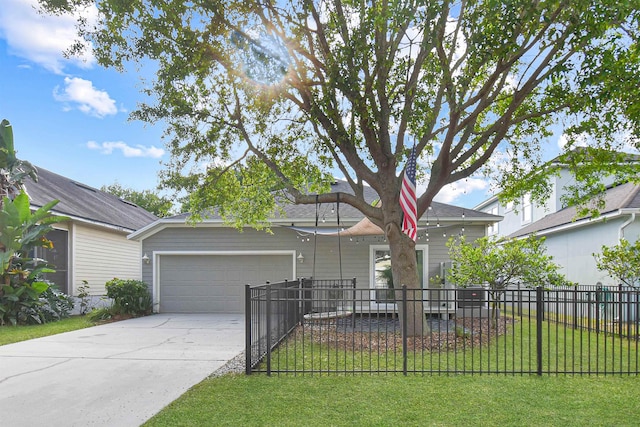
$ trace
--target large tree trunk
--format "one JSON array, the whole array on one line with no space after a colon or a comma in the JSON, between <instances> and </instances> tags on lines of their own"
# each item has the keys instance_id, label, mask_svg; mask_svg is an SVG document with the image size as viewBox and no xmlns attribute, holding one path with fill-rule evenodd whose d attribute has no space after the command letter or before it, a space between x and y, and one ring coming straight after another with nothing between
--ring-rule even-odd
<instances>
[{"instance_id":1,"label":"large tree trunk","mask_svg":"<svg viewBox=\"0 0 640 427\"><path fill-rule=\"evenodd\" d=\"M386 233L389 244L391 255L391 262L396 301L401 325L404 325L403 320L406 315L407 323L407 330L406 332L408 336L421 336L430 332L425 317L423 303L423 294L418 277L418 271L415 250L415 242L403 233L395 223L386 226ZM405 284L407 288L407 295L406 314L403 308L402 299L402 287Z\"/></svg>"}]
</instances>

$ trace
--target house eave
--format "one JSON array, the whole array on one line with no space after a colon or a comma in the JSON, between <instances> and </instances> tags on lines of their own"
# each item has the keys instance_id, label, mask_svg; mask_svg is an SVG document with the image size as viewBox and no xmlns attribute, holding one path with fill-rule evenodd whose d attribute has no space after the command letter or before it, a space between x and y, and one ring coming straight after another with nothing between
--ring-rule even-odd
<instances>
[{"instance_id":1,"label":"house eave","mask_svg":"<svg viewBox=\"0 0 640 427\"><path fill-rule=\"evenodd\" d=\"M67 213L61 212L55 210L51 210L51 213L57 216L62 216L67 218L72 221L99 227L108 229L124 233L131 233L136 230L129 228L117 225L105 223L74 215L71 215ZM37 209L41 206L31 205L31 209Z\"/></svg>"},{"instance_id":2,"label":"house eave","mask_svg":"<svg viewBox=\"0 0 640 427\"><path fill-rule=\"evenodd\" d=\"M167 228L210 227L230 227L221 218L208 218L194 224L189 223L183 218L162 218L138 230L133 232L126 237L130 240L141 241ZM437 221L442 224L456 223L477 224L483 224L494 223L501 220L504 217L492 215L487 217L479 218L474 217L463 219L459 217L449 217L429 218L429 221L433 223ZM267 221L271 226L289 226L293 225L305 227L310 227L315 226L315 218L296 218L280 218ZM340 226L348 227L356 224L362 220L362 217L357 218L340 218ZM322 224L318 224L319 227L335 224L335 220L331 219ZM428 219L424 217L419 220L419 225L426 225Z\"/></svg>"},{"instance_id":3,"label":"house eave","mask_svg":"<svg viewBox=\"0 0 640 427\"><path fill-rule=\"evenodd\" d=\"M483 201L471 209L476 210L481 210L488 206L489 205L497 201L498 201L498 194L500 194L501 193L497 193L497 194Z\"/></svg>"},{"instance_id":4,"label":"house eave","mask_svg":"<svg viewBox=\"0 0 640 427\"><path fill-rule=\"evenodd\" d=\"M572 229L582 228L589 225L607 220L616 218L627 215L634 214L632 213L640 214L640 209L632 208L634 209L627 208L619 209L606 213L602 214L595 218L590 217L581 219L574 222L559 225L521 235L515 236L517 238L525 238L530 235L534 234L538 236L545 236L550 235Z\"/></svg>"}]
</instances>

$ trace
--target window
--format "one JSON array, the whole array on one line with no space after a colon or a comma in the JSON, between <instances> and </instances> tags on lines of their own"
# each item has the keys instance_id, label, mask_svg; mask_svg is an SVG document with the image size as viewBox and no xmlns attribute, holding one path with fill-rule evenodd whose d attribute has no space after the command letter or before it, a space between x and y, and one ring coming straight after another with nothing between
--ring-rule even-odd
<instances>
[{"instance_id":1,"label":"window","mask_svg":"<svg viewBox=\"0 0 640 427\"><path fill-rule=\"evenodd\" d=\"M53 248L49 249L41 248L36 248L35 256L44 259L49 264L53 266L56 271L52 273L44 273L44 279L54 283L59 290L65 293L69 293L68 286L68 232L65 230L51 230L46 236L53 244Z\"/></svg>"},{"instance_id":2,"label":"window","mask_svg":"<svg viewBox=\"0 0 640 427\"><path fill-rule=\"evenodd\" d=\"M530 194L525 194L527 195L523 196L522 203L522 212L521 216L522 222L523 224L530 223L532 219L532 207Z\"/></svg>"},{"instance_id":3,"label":"window","mask_svg":"<svg viewBox=\"0 0 640 427\"><path fill-rule=\"evenodd\" d=\"M371 246L370 250L371 280L373 291L372 298L376 304L395 303L394 288L391 271L391 255L388 246L383 246ZM427 245L418 245L416 248L416 257L418 265L418 272L421 289L425 289L424 267L426 263Z\"/></svg>"},{"instance_id":4,"label":"window","mask_svg":"<svg viewBox=\"0 0 640 427\"><path fill-rule=\"evenodd\" d=\"M498 226L498 222L494 222L496 223L489 224L487 227L487 234L490 235L494 235L498 234L499 229ZM488 213L492 214L493 215L498 215L498 206L494 206L496 207L492 207Z\"/></svg>"},{"instance_id":5,"label":"window","mask_svg":"<svg viewBox=\"0 0 640 427\"><path fill-rule=\"evenodd\" d=\"M512 201L510 201L505 204L505 212L509 212L513 210L514 208L514 202Z\"/></svg>"}]
</instances>

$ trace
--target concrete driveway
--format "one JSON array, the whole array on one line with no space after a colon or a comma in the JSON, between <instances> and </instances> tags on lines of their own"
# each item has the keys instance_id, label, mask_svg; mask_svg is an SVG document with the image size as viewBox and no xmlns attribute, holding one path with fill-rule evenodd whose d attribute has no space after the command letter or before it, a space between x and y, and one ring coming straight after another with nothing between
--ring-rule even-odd
<instances>
[{"instance_id":1,"label":"concrete driveway","mask_svg":"<svg viewBox=\"0 0 640 427\"><path fill-rule=\"evenodd\" d=\"M0 425L6 426L139 426L194 385L201 381L244 349L244 321L242 315L196 314L158 314L150 316L122 321L0 347Z\"/></svg>"}]
</instances>

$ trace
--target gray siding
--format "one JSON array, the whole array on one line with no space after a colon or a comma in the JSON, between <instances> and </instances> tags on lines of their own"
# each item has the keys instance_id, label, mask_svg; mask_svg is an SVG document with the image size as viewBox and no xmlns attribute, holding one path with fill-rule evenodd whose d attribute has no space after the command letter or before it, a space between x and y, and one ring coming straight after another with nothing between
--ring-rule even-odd
<instances>
[{"instance_id":1,"label":"gray siding","mask_svg":"<svg viewBox=\"0 0 640 427\"><path fill-rule=\"evenodd\" d=\"M143 253L147 253L153 260L153 251L261 251L294 250L304 256L304 263L296 265L298 277L313 277L315 268L315 277L319 279L340 278L340 259L342 266L342 278L356 278L358 288L370 289L369 255L371 246L384 244L381 237L372 236L351 240L346 237L341 237L339 246L338 237L318 235L314 245L314 235L302 237L292 230L285 228L273 227L273 234L246 228L242 233L226 227L186 226L164 228L143 241ZM449 261L448 251L445 244L451 235L460 231L460 227L447 227L447 238L442 235L444 228L431 230L428 243L423 237L416 243L429 245L428 262L428 278L440 273L440 262ZM485 232L485 225L466 225L465 234L472 239L483 236ZM151 286L153 282L153 262L143 265L143 280ZM292 279L288 274L284 271L282 279Z\"/></svg>"},{"instance_id":2,"label":"gray siding","mask_svg":"<svg viewBox=\"0 0 640 427\"><path fill-rule=\"evenodd\" d=\"M581 285L594 285L598 282L608 285L615 285L614 280L605 273L598 270L593 254L600 253L603 245L610 246L618 244L619 228L627 218L617 218L611 220L594 223L586 227L580 227L548 235L546 241L547 253L553 256L555 262L563 266L562 272L568 280L575 282ZM625 231L629 240L633 242L638 238L638 234L632 235L629 226Z\"/></svg>"}]
</instances>

